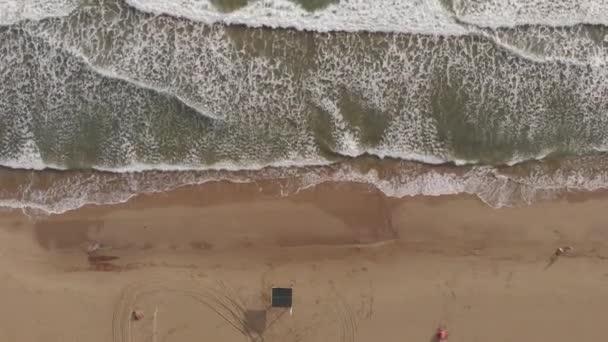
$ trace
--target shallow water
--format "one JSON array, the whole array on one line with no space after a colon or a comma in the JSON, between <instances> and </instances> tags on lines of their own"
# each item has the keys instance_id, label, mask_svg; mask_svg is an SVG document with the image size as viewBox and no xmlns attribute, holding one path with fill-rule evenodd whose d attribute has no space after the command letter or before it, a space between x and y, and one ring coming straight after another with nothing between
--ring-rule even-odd
<instances>
[{"instance_id":1,"label":"shallow water","mask_svg":"<svg viewBox=\"0 0 608 342\"><path fill-rule=\"evenodd\" d=\"M551 162L520 170L526 183L539 182L537 188L565 189L601 189L596 163L604 163L601 153L607 149L608 129L608 3L604 1L500 1L478 0L395 1L215 0L160 1L156 0L49 1L42 4L32 1L0 3L0 120L0 165L16 169L106 170L120 179L141 179L142 175L119 175L136 171L183 171L162 176L175 178L170 187L188 184L191 173L202 179L214 179L217 170L234 170L222 177L239 181L276 176L282 172L299 175L328 168L342 170L326 179L368 181L393 196L466 192L480 194L482 190L471 190L472 178L482 184L488 180L477 175L497 173L502 167L549 156L567 170L557 177ZM76 203L112 201L95 199L94 191L120 193L121 200L137 193L167 188L152 181L144 187L123 184L123 189L85 188ZM539 195L514 195L500 187L481 197L493 206L529 203ZM4 197L7 206L18 207L27 202L47 208L50 200L32 200L9 190ZM394 180L378 180L359 169L368 163L381 170L403 164L400 172L388 172ZM66 182L49 179L56 203L68 192ZM87 182L109 174L85 171L67 174ZM449 174L437 173L434 164L468 164ZM572 159L584 162L574 177L568 166ZM411 168L424 168L422 179ZM272 171L250 172L270 166Z\"/></svg>"}]
</instances>

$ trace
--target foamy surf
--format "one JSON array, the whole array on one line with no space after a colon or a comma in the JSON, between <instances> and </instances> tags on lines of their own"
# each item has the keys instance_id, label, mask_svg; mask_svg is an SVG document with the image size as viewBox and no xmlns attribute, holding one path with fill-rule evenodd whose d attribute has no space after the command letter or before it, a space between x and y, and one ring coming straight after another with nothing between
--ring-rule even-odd
<instances>
[{"instance_id":1,"label":"foamy surf","mask_svg":"<svg viewBox=\"0 0 608 342\"><path fill-rule=\"evenodd\" d=\"M327 5L327 7L313 11L308 11L294 1L286 0L274 0L250 1L246 6L227 13L222 11L208 0L167 1L163 0L127 0L128 4L142 11L182 17L210 24L216 23L246 25L252 27L291 28L302 30L322 32L339 31L400 32L434 34L449 34L453 35L466 34L467 30L456 23L438 0L406 1L380 0L359 0L341 1Z\"/></svg>"},{"instance_id":2,"label":"foamy surf","mask_svg":"<svg viewBox=\"0 0 608 342\"><path fill-rule=\"evenodd\" d=\"M88 2L30 2L2 2L7 27L0 35L0 166L12 168L5 179L16 179L15 188L4 186L0 194L3 206L47 213L61 213L87 205L120 203L138 195L217 180L280 183L280 196L325 182L353 182L371 185L389 196L474 194L493 207L525 204L571 190L604 189L608 177L580 155L594 154L608 146L607 92L608 30L580 22L602 22L604 1L580 2L578 7L561 1L543 2L342 0L326 2L326 7L305 10L298 0L252 0L243 7L223 12L206 0L191 1L127 0L107 0ZM582 170L560 161L559 171L532 160L545 158L548 154L568 156L587 165Z\"/></svg>"},{"instance_id":3,"label":"foamy surf","mask_svg":"<svg viewBox=\"0 0 608 342\"><path fill-rule=\"evenodd\" d=\"M373 164L369 167L369 161L362 160L325 166L300 168L292 167L276 167L253 171L193 171L122 173L92 172L67 172L59 173L37 172L29 173L17 170L0 170L6 179L9 174L14 182L11 186L0 191L0 207L22 210L30 215L60 214L89 205L109 205L123 203L138 195L170 191L184 186L201 185L210 182L224 181L239 183L256 183L264 193L273 193L277 196L287 196L317 185L330 182L344 182L366 184L381 191L386 196L398 198L413 196L435 196L467 194L476 196L489 206L496 208L527 205L539 201L557 198L566 192L599 190L608 188L608 162L602 157L564 159L559 168L540 162L499 169L487 166L458 167L454 166L431 167L415 163L391 161L386 164Z\"/></svg>"},{"instance_id":4,"label":"foamy surf","mask_svg":"<svg viewBox=\"0 0 608 342\"><path fill-rule=\"evenodd\" d=\"M177 16L210 24L216 23L246 25L252 27L291 28L316 32L345 31L393 32L431 34L456 35L471 33L469 29L459 24L465 23L479 27L513 27L525 25L570 26L581 24L608 24L608 2L593 0L574 1L561 0L552 1L544 0L484 0L480 1L464 0L403 0L399 1L387 0L377 0L373 1L357 0L330 2L325 6L311 11L305 9L294 0L272 0L250 1L242 7L224 11L209 0L189 0L179 1L151 0L126 0L128 4L142 11Z\"/></svg>"},{"instance_id":5,"label":"foamy surf","mask_svg":"<svg viewBox=\"0 0 608 342\"><path fill-rule=\"evenodd\" d=\"M447 0L453 3L452 8L459 20L477 26L497 28L502 27L511 27L523 25L541 25L558 27L585 24L604 25L608 24L608 2L604 0L580 0L574 1L564 0Z\"/></svg>"},{"instance_id":6,"label":"foamy surf","mask_svg":"<svg viewBox=\"0 0 608 342\"><path fill-rule=\"evenodd\" d=\"M38 20L46 18L67 16L71 12L77 7L78 3L76 0L0 0L0 25L10 25L25 20Z\"/></svg>"}]
</instances>

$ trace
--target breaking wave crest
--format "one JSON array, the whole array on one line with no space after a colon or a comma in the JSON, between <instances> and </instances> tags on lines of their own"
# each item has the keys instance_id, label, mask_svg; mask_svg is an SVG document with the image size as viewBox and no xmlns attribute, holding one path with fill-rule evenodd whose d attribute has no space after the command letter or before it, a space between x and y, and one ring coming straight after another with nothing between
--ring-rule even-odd
<instances>
[{"instance_id":1,"label":"breaking wave crest","mask_svg":"<svg viewBox=\"0 0 608 342\"><path fill-rule=\"evenodd\" d=\"M461 23L478 27L503 28L527 25L541 25L559 27L585 24L608 25L608 2L593 0L570 1L564 0L406 0L399 1L387 0L356 0L340 1L334 0L316 1L319 5L311 7L306 0L281 0L241 1L237 7L233 5L234 1L189 0L177 1L153 0L126 0L129 5L145 12L172 15L211 24L217 23L246 25L252 27L291 28L318 32L345 31L393 32L450 35L458 35L470 33Z\"/></svg>"},{"instance_id":2,"label":"breaking wave crest","mask_svg":"<svg viewBox=\"0 0 608 342\"><path fill-rule=\"evenodd\" d=\"M353 182L370 184L391 197L472 193L493 207L516 205L557 195L563 191L601 189L608 184L604 160L595 154L608 150L608 7L606 1L526 0L326 0L318 8L303 0L261 0L257 1L161 0L0 0L0 166L8 168L1 171L16 187L0 190L0 206L58 214L85 205L123 202L136 195L218 180L241 182L278 180L286 194L325 182ZM566 158L555 168L539 159L558 155Z\"/></svg>"},{"instance_id":3,"label":"breaking wave crest","mask_svg":"<svg viewBox=\"0 0 608 342\"><path fill-rule=\"evenodd\" d=\"M67 15L77 8L77 0L4 0L0 2L0 26L13 24L25 20L40 20L46 18L67 16Z\"/></svg>"},{"instance_id":4,"label":"breaking wave crest","mask_svg":"<svg viewBox=\"0 0 608 342\"><path fill-rule=\"evenodd\" d=\"M379 190L387 196L399 198L418 195L431 196L466 194L474 195L490 206L497 208L503 207L527 205L540 200L554 199L570 191L590 191L608 188L608 160L604 156L594 157L580 157L562 160L559 167L545 162L530 162L511 167L497 168L486 166L459 167L455 166L432 166L416 163L391 160L380 164L371 160L360 159L331 165L311 167L270 167L254 171L151 171L131 173L52 171L38 172L0 169L3 179L11 180L11 185L0 190L0 207L20 209L31 215L59 214L88 205L107 205L125 202L137 195L168 191L181 187L219 181L242 183L256 182L265 193L269 187L278 196L286 196L310 187L329 182L345 182L366 184Z\"/></svg>"}]
</instances>

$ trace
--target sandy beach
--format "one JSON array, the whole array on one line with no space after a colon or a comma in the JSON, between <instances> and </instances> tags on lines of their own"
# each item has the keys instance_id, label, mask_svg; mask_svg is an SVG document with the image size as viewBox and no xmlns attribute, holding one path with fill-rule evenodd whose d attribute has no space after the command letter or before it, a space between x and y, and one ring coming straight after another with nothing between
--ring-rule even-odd
<instances>
[{"instance_id":1,"label":"sandy beach","mask_svg":"<svg viewBox=\"0 0 608 342\"><path fill-rule=\"evenodd\" d=\"M326 184L282 199L262 192L257 184L212 183L166 193L140 196L123 205L89 207L48 218L30 218L17 211L0 214L0 295L0 341L322 341L432 341L437 326L447 326L450 341L601 341L608 297L608 232L605 228L606 195L581 195L522 208L492 209L471 196L392 199L362 185ZM271 287L294 287L293 313L268 307ZM549 262L553 252L560 246L573 246L574 251ZM96 242L101 248L88 256L87 247ZM133 309L143 313L142 320L131 320Z\"/></svg>"}]
</instances>

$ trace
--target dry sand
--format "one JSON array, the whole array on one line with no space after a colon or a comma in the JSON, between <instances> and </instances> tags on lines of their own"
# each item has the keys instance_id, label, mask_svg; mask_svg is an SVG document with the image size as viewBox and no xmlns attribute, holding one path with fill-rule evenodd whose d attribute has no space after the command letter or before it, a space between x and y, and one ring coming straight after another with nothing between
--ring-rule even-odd
<instances>
[{"instance_id":1,"label":"dry sand","mask_svg":"<svg viewBox=\"0 0 608 342\"><path fill-rule=\"evenodd\" d=\"M523 208L494 210L472 197L458 197L389 199L362 185L326 184L283 199L260 192L257 185L215 183L162 194L141 196L124 205L85 208L45 219L31 219L19 212L0 213L0 341L154 341L313 341L324 342L383 341L430 342L438 325L447 325L451 341L602 341L608 304L608 230L606 226L608 197L602 194L578 196ZM271 286L294 286L294 313L268 308ZM549 259L557 247L571 245L576 249L549 265ZM90 256L84 251L91 240L108 247ZM142 310L144 318L138 322L130 319L132 309Z\"/></svg>"}]
</instances>

